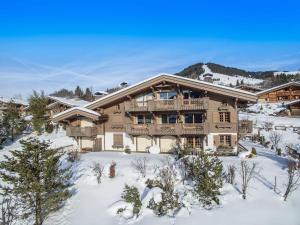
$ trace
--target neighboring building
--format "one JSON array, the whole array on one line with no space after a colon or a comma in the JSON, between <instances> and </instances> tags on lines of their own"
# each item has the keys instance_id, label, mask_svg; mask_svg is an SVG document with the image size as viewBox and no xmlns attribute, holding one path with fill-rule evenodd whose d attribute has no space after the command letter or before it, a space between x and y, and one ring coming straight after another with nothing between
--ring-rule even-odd
<instances>
[{"instance_id":1,"label":"neighboring building","mask_svg":"<svg viewBox=\"0 0 300 225\"><path fill-rule=\"evenodd\" d=\"M209 73L207 73L203 75L203 80L207 82L213 83L213 74Z\"/></svg>"},{"instance_id":2,"label":"neighboring building","mask_svg":"<svg viewBox=\"0 0 300 225\"><path fill-rule=\"evenodd\" d=\"M257 98L255 94L244 91L187 78L172 75L162 74L107 95L82 107L71 108L54 116L52 122L67 123L67 135L73 137L77 140L81 150L96 151L106 150L121 151L127 148L137 152L147 152L151 146L159 148L161 153L169 153L177 143L187 144L196 149L216 150L220 153L236 153L238 138L238 105L250 102L255 102Z\"/></svg>"},{"instance_id":3,"label":"neighboring building","mask_svg":"<svg viewBox=\"0 0 300 225\"><path fill-rule=\"evenodd\" d=\"M9 103L13 103L15 105L19 112L20 116L25 116L26 112L26 109L28 105L28 103L22 100L16 99L9 99L1 97L0 98L0 118L2 118L3 114L7 108Z\"/></svg>"},{"instance_id":4,"label":"neighboring building","mask_svg":"<svg viewBox=\"0 0 300 225\"><path fill-rule=\"evenodd\" d=\"M52 117L57 114L66 110L74 107L83 106L91 102L73 98L67 98L51 96L47 96L48 100L47 111L47 115L50 119L54 118Z\"/></svg>"},{"instance_id":5,"label":"neighboring building","mask_svg":"<svg viewBox=\"0 0 300 225\"><path fill-rule=\"evenodd\" d=\"M300 82L291 82L289 83L288 83L281 85L262 91L256 93L258 97L258 100L262 102L275 102L292 101L298 99L300 99Z\"/></svg>"},{"instance_id":6,"label":"neighboring building","mask_svg":"<svg viewBox=\"0 0 300 225\"><path fill-rule=\"evenodd\" d=\"M240 120L239 123L238 131L239 137L241 137L252 136L253 132L253 121L249 120Z\"/></svg>"},{"instance_id":7,"label":"neighboring building","mask_svg":"<svg viewBox=\"0 0 300 225\"><path fill-rule=\"evenodd\" d=\"M287 108L287 114L290 116L300 116L300 99L296 99L298 100L295 100L285 104Z\"/></svg>"},{"instance_id":8,"label":"neighboring building","mask_svg":"<svg viewBox=\"0 0 300 225\"><path fill-rule=\"evenodd\" d=\"M97 91L95 92L94 92L93 96L95 100L96 100L103 97L109 93L105 91Z\"/></svg>"},{"instance_id":9,"label":"neighboring building","mask_svg":"<svg viewBox=\"0 0 300 225\"><path fill-rule=\"evenodd\" d=\"M253 86L247 85L240 85L236 87L238 89L250 92L255 93L262 91L263 89Z\"/></svg>"}]
</instances>

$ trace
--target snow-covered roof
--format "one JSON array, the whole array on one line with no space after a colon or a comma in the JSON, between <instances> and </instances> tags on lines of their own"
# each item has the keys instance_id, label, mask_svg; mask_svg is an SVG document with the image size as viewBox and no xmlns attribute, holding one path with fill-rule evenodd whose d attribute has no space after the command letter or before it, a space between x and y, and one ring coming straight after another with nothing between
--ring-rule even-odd
<instances>
[{"instance_id":1,"label":"snow-covered roof","mask_svg":"<svg viewBox=\"0 0 300 225\"><path fill-rule=\"evenodd\" d=\"M27 106L28 104L28 102L20 99L10 98L10 99L8 98L0 97L0 101L5 103L14 102L16 104Z\"/></svg>"},{"instance_id":2,"label":"snow-covered roof","mask_svg":"<svg viewBox=\"0 0 300 225\"><path fill-rule=\"evenodd\" d=\"M249 96L256 97L256 94L246 91L229 87L221 85L210 83L203 81L193 79L175 75L172 74L162 73L144 80L135 84L119 90L110 94L107 95L99 99L89 103L83 107L87 108L92 105L96 103L112 97L119 94L124 92L130 89L132 89L142 84L155 79L161 77L165 76L166 77L174 78L185 81L189 81L191 82L208 86L218 88L232 91L236 93L238 93L245 94Z\"/></svg>"},{"instance_id":3,"label":"snow-covered roof","mask_svg":"<svg viewBox=\"0 0 300 225\"><path fill-rule=\"evenodd\" d=\"M65 118L67 118L76 114L76 115L79 114L79 115L83 114L83 115L88 117L97 118L101 116L101 114L97 112L96 111L81 107L74 107L59 113L53 116L53 121L56 122L57 122Z\"/></svg>"},{"instance_id":4,"label":"snow-covered roof","mask_svg":"<svg viewBox=\"0 0 300 225\"><path fill-rule=\"evenodd\" d=\"M300 82L290 82L288 83L287 83L273 87L262 91L256 93L257 96L277 90L283 88L288 87L293 85L294 86L300 86Z\"/></svg>"},{"instance_id":5,"label":"snow-covered roof","mask_svg":"<svg viewBox=\"0 0 300 225\"><path fill-rule=\"evenodd\" d=\"M83 100L75 98L67 98L51 96L47 96L47 98L51 99L62 104L72 107L77 107L75 106L81 107L89 103L88 101Z\"/></svg>"},{"instance_id":6,"label":"snow-covered roof","mask_svg":"<svg viewBox=\"0 0 300 225\"><path fill-rule=\"evenodd\" d=\"M285 104L286 105L288 105L286 106L292 105L296 103L300 103L300 99L296 99L298 100L294 100Z\"/></svg>"}]
</instances>

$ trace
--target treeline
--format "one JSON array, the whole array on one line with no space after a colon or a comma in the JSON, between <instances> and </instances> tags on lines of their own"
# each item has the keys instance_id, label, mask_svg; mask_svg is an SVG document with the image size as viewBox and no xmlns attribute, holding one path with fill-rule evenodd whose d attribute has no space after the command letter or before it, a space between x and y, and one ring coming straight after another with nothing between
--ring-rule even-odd
<instances>
[{"instance_id":1,"label":"treeline","mask_svg":"<svg viewBox=\"0 0 300 225\"><path fill-rule=\"evenodd\" d=\"M94 99L93 93L92 92L92 88L86 88L85 91L79 86L77 86L74 91L70 90L64 88L54 92L55 93L50 94L50 96L60 97L69 98L76 98L74 97L84 100L89 101L93 101Z\"/></svg>"}]
</instances>

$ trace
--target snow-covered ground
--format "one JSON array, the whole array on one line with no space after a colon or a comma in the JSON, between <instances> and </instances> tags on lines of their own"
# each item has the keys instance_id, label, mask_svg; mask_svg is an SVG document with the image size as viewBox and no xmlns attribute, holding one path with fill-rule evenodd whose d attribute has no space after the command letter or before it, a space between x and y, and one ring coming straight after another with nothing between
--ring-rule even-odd
<instances>
[{"instance_id":1,"label":"snow-covered ground","mask_svg":"<svg viewBox=\"0 0 300 225\"><path fill-rule=\"evenodd\" d=\"M145 178L141 178L131 165L132 161L138 157L146 157L148 165L147 177L153 177L155 169L165 166L168 162L168 155L145 154L128 154L116 152L98 152L82 154L80 161L73 165L74 178L74 185L72 189L73 196L68 200L63 208L49 217L44 224L51 225L79 225L86 224L90 225L107 224L140 224L147 225L158 224L162 225L177 224L198 224L213 225L218 224L229 225L233 224L254 225L258 224L287 225L295 225L300 224L300 218L298 214L300 207L300 189L293 193L286 203L282 198L287 180L286 170L287 158L279 156L272 150L263 147L250 141L245 140L240 142L248 149L256 148L258 155L246 161L250 163L254 162L258 164L259 171L250 185L247 200L243 200L241 194L241 178L237 172L235 185L225 183L221 191L221 206L215 206L210 210L205 209L196 204L191 204L189 210L182 209L175 217L156 217L152 211L144 206L141 216L136 220L128 221L115 214L120 201L123 189L125 184L134 185L138 188L143 200L149 198L145 183ZM277 117L266 115L262 113L241 113L240 118L253 120L256 126L260 126L266 122L272 122L274 127L278 125L293 126L300 126L300 118ZM65 131L61 130L50 134L45 134L38 137L43 140L52 140L52 147L57 148L76 144L72 139L65 136ZM108 168L112 161L116 162L117 174L115 178L109 178L107 172L99 185L91 168L96 161ZM289 129L281 131L284 136L283 146L287 142L300 143L298 134ZM239 169L242 153L240 157L221 157L225 171L229 163ZM20 143L16 141L0 150L0 160L3 160L3 155L8 154L11 149L20 148ZM275 175L277 180L277 190L273 191ZM264 135L268 135L267 131L262 131Z\"/></svg>"},{"instance_id":2,"label":"snow-covered ground","mask_svg":"<svg viewBox=\"0 0 300 225\"><path fill-rule=\"evenodd\" d=\"M256 85L261 83L264 81L260 79L257 79L248 77L238 76L240 75L233 76L229 76L224 74L216 73L212 72L208 66L204 64L202 68L203 68L205 72L199 76L200 81L201 80L205 79L203 77L203 75L208 73L213 75L213 79L218 79L218 81L214 81L214 83L227 86L232 85L236 85L237 81L238 81L240 84L243 79L244 84L252 85Z\"/></svg>"}]
</instances>

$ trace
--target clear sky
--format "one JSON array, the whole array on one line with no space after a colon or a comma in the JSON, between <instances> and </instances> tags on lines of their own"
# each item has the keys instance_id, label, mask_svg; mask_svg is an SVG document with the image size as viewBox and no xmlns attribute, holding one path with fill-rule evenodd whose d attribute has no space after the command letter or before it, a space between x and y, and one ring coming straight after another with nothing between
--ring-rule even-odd
<instances>
[{"instance_id":1,"label":"clear sky","mask_svg":"<svg viewBox=\"0 0 300 225\"><path fill-rule=\"evenodd\" d=\"M74 88L78 83L85 87L92 87L96 90L114 86L123 81L133 83L161 72L174 73L193 63L208 61L243 68L249 70L300 70L300 1L292 0L274 1L254 0L227 1L165 0L151 0L147 1L137 0L118 1L114 0L100 1L84 0L80 1L72 0L0 0L0 96L10 97L16 94L22 94L25 99L33 89L39 90L44 89L47 93L62 88Z\"/></svg>"}]
</instances>

